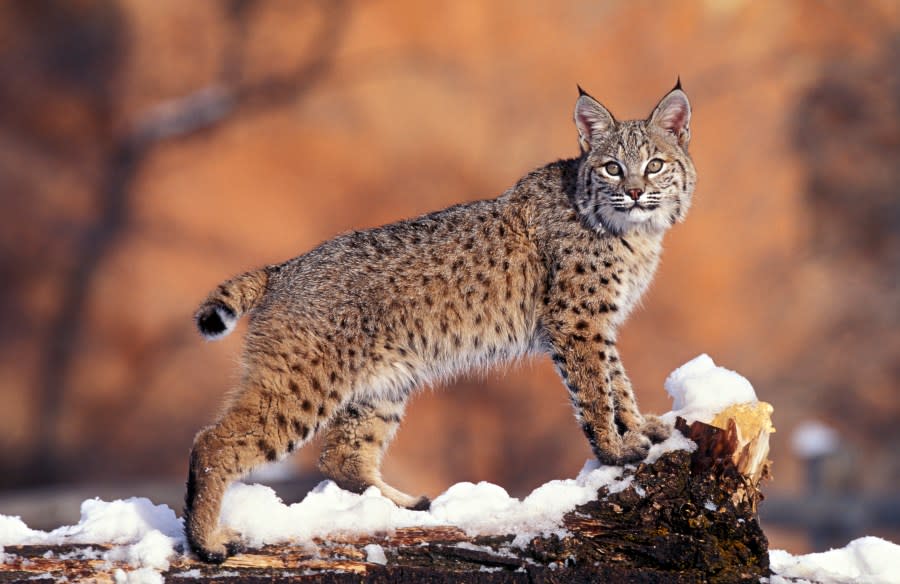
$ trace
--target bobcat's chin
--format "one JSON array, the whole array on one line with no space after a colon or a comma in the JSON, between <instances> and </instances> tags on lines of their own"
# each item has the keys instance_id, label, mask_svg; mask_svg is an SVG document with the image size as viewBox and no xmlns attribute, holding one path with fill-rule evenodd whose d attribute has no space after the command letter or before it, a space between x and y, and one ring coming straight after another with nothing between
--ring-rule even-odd
<instances>
[{"instance_id":1,"label":"bobcat's chin","mask_svg":"<svg viewBox=\"0 0 900 584\"><path fill-rule=\"evenodd\" d=\"M606 231L616 235L662 233L671 227L677 220L673 215L668 213L660 207L654 209L640 208L635 206L628 209L621 209L609 208L598 214L594 219L595 223L600 225Z\"/></svg>"}]
</instances>

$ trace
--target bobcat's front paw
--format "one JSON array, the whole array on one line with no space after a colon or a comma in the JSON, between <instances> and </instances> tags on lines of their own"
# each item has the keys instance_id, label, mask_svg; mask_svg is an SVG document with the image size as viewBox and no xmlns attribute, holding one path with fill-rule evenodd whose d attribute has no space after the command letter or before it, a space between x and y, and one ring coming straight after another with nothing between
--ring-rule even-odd
<instances>
[{"instance_id":1,"label":"bobcat's front paw","mask_svg":"<svg viewBox=\"0 0 900 584\"><path fill-rule=\"evenodd\" d=\"M632 431L628 431L623 435L622 442L623 445L620 457L620 464L639 462L645 459L649 453L651 442L644 434Z\"/></svg>"},{"instance_id":2,"label":"bobcat's front paw","mask_svg":"<svg viewBox=\"0 0 900 584\"><path fill-rule=\"evenodd\" d=\"M621 465L643 461L647 456L652 445L649 439L641 433L634 431L627 431L617 442L606 449L596 451L597 457L602 463L612 465Z\"/></svg>"},{"instance_id":3,"label":"bobcat's front paw","mask_svg":"<svg viewBox=\"0 0 900 584\"><path fill-rule=\"evenodd\" d=\"M653 444L662 442L671 436L672 427L656 415L644 415L644 423L638 428L638 432L648 438Z\"/></svg>"},{"instance_id":4,"label":"bobcat's front paw","mask_svg":"<svg viewBox=\"0 0 900 584\"><path fill-rule=\"evenodd\" d=\"M199 541L194 539L189 536L188 541L191 550L203 561L208 563L219 564L223 563L228 557L241 553L245 549L237 534L231 530L221 528L203 541Z\"/></svg>"}]
</instances>

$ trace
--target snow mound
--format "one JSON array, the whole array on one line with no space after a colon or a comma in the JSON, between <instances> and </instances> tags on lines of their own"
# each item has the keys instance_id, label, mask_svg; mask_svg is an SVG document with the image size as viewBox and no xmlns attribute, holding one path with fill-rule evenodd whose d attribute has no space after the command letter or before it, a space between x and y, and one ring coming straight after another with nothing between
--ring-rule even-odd
<instances>
[{"instance_id":1,"label":"snow mound","mask_svg":"<svg viewBox=\"0 0 900 584\"><path fill-rule=\"evenodd\" d=\"M117 582L163 582L158 572L169 569L169 560L176 552L176 548L184 548L182 522L168 506L154 504L147 498L132 498L107 502L95 498L82 502L80 521L75 525L61 527L49 532L30 529L20 518L0 515L0 546L15 545L113 544L117 545L101 555L103 560L124 562L133 567L133 571L118 570L115 577Z\"/></svg>"},{"instance_id":2,"label":"snow mound","mask_svg":"<svg viewBox=\"0 0 900 584\"><path fill-rule=\"evenodd\" d=\"M819 584L840 584L851 582L862 584L900 584L900 566L897 559L900 555L900 546L880 538L869 536L851 541L846 547L825 552L796 556L782 550L771 550L769 556L771 569L776 575L770 579L770 584L784 584L798 582L813 582Z\"/></svg>"},{"instance_id":3,"label":"snow mound","mask_svg":"<svg viewBox=\"0 0 900 584\"><path fill-rule=\"evenodd\" d=\"M403 527L440 524L426 512L418 512L398 507L373 486L359 495L343 490L330 480L320 482L301 502L286 506L271 487L257 484L249 485L239 482L231 485L224 497L221 516L222 523L238 531L249 546L256 547L266 544L290 541L308 541L313 538L344 534L381 532Z\"/></svg>"},{"instance_id":4,"label":"snow mound","mask_svg":"<svg viewBox=\"0 0 900 584\"><path fill-rule=\"evenodd\" d=\"M702 354L677 369L669 375L664 384L665 389L673 400L673 411L662 416L665 421L674 424L676 417L683 417L689 424L696 421L708 423L720 412L731 405L758 401L756 394L750 382L738 373L716 365L708 355Z\"/></svg>"}]
</instances>

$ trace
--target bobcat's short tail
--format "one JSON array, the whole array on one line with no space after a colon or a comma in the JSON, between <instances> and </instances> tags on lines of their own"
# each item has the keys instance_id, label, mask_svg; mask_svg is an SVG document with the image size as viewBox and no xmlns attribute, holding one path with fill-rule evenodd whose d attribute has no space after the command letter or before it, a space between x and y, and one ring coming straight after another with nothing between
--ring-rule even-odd
<instances>
[{"instance_id":1,"label":"bobcat's short tail","mask_svg":"<svg viewBox=\"0 0 900 584\"><path fill-rule=\"evenodd\" d=\"M234 329L238 319L246 312L255 306L266 293L269 276L267 267L246 273L226 281L213 290L195 313L195 321L201 335L208 340L215 340L225 337Z\"/></svg>"}]
</instances>

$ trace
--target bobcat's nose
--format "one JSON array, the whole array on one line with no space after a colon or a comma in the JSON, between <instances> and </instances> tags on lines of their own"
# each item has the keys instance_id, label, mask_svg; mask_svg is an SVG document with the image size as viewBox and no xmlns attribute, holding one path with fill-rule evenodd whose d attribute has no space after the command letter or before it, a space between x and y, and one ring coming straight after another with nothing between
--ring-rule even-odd
<instances>
[{"instance_id":1,"label":"bobcat's nose","mask_svg":"<svg viewBox=\"0 0 900 584\"><path fill-rule=\"evenodd\" d=\"M643 193L643 189L637 188L632 188L627 190L628 195L635 201L639 201L638 200Z\"/></svg>"}]
</instances>

